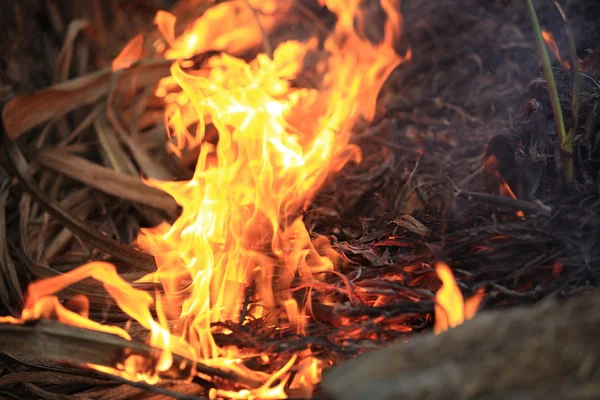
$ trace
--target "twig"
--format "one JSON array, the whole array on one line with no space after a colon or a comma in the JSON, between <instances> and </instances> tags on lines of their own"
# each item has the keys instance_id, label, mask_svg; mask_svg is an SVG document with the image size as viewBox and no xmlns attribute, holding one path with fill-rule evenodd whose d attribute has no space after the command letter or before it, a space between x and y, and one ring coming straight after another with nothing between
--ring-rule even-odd
<instances>
[{"instance_id":1,"label":"twig","mask_svg":"<svg viewBox=\"0 0 600 400\"><path fill-rule=\"evenodd\" d=\"M457 197L483 202L526 212L532 214L540 214L549 215L551 209L547 206L543 207L536 204L525 201L503 196L499 196L485 193L470 192L458 190L456 194Z\"/></svg>"}]
</instances>

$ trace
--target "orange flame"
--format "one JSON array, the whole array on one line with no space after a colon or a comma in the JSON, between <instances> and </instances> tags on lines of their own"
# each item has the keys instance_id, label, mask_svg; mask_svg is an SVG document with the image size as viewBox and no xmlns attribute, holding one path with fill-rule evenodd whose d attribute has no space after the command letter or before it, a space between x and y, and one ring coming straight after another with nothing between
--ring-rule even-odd
<instances>
[{"instance_id":1,"label":"orange flame","mask_svg":"<svg viewBox=\"0 0 600 400\"><path fill-rule=\"evenodd\" d=\"M516 200L518 198L513 191L502 175L499 168L499 161L497 157L492 154L484 159L484 163L486 174L488 174L492 180L499 185L499 191L500 195L511 198ZM515 213L519 218L525 218L524 211L520 210Z\"/></svg>"},{"instance_id":2,"label":"orange flame","mask_svg":"<svg viewBox=\"0 0 600 400\"><path fill-rule=\"evenodd\" d=\"M122 310L152 333L151 345L164 350L152 371L141 371L138 363L124 363L117 372L155 383L159 372L172 367L171 352L263 382L261 387L235 392L216 388L210 395L234 398L286 398L284 390L298 357L294 357L274 375L248 369L242 362L244 355L239 349L218 347L212 333L229 333L227 329L211 327L216 321L239 321L248 286L254 285L257 290L250 318L268 318L265 322L277 326L286 319L298 335L304 332L309 304L298 304L289 292L293 279L315 280L315 274L333 269L337 261L327 240L321 237L313 243L300 215L331 172L339 170L350 160L360 161L359 148L349 144L351 129L360 118L373 119L378 92L393 69L404 60L393 50L393 43L400 33L401 18L391 0L380 1L387 16L383 41L375 45L355 34L353 20L360 0L327 0L322 2L339 17L335 28L320 50L317 39L284 42L275 49L272 59L262 53L249 63L232 55L259 45L275 23L274 8L289 8L290 1L225 2L211 7L178 38L175 34L176 17L160 11L155 20L168 46L163 56L174 60L170 77L161 81L155 93L165 99L165 119L172 152L179 154L184 147L197 147L200 153L192 180L184 182L146 181L172 195L183 210L176 222L141 231L136 244L155 256L158 270L142 279L162 284L164 294L153 297L126 284L109 263L92 263L64 275L32 284L23 316L8 323L53 316L64 322L129 337L122 329L104 326L88 320L83 310L78 313L65 309L52 294L87 276L101 281ZM309 354L301 359L292 387L310 392L320 378L320 363ZM295 88L290 81L300 76L307 56L314 55L319 82L312 88ZM195 69L185 58L214 49L227 52L208 59L208 69ZM141 45L138 38L114 61L113 68L128 67ZM207 140L206 129L216 129L219 141ZM179 320L178 329L171 331L166 320ZM155 301L157 320L149 312Z\"/></svg>"},{"instance_id":3,"label":"orange flame","mask_svg":"<svg viewBox=\"0 0 600 400\"><path fill-rule=\"evenodd\" d=\"M462 294L456 283L452 272L448 265L442 262L437 262L435 267L438 277L442 281L442 285L436 295L434 333L439 334L451 328L453 328L474 317L481 302L485 296L485 292L481 289L472 297L464 301Z\"/></svg>"},{"instance_id":4,"label":"orange flame","mask_svg":"<svg viewBox=\"0 0 600 400\"><path fill-rule=\"evenodd\" d=\"M542 30L542 35L547 46L561 63L566 69L571 69L571 65L568 61L563 59L560 53L558 46L553 37L552 33L546 30Z\"/></svg>"},{"instance_id":5,"label":"orange flame","mask_svg":"<svg viewBox=\"0 0 600 400\"><path fill-rule=\"evenodd\" d=\"M501 195L506 197L510 197L513 199L518 199L508 184L505 180L502 180L502 182L500 186L500 193ZM517 217L524 218L525 216L524 212L522 210L518 210L516 213Z\"/></svg>"}]
</instances>

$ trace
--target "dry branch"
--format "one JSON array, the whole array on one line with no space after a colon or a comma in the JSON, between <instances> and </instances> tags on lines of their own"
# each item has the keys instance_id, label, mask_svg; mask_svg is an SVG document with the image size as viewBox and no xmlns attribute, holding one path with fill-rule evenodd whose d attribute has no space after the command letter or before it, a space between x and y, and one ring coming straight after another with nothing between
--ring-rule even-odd
<instances>
[{"instance_id":1,"label":"dry branch","mask_svg":"<svg viewBox=\"0 0 600 400\"><path fill-rule=\"evenodd\" d=\"M503 399L508 398L531 399L551 398L572 399L597 399L600 395L600 347L597 342L600 332L600 294L594 294L565 301L547 300L533 307L489 312L439 336L423 335L408 343L372 352L340 365L325 375L323 386L336 399L444 399Z\"/></svg>"}]
</instances>

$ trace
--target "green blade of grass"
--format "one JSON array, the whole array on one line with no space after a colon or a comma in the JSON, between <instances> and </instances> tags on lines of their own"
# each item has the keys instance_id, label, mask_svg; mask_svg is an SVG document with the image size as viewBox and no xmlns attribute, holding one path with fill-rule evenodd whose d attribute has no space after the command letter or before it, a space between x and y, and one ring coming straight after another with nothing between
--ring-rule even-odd
<instances>
[{"instance_id":1,"label":"green blade of grass","mask_svg":"<svg viewBox=\"0 0 600 400\"><path fill-rule=\"evenodd\" d=\"M542 62L544 77L547 83L551 103L557 132L559 139L563 157L562 160L564 167L565 180L569 183L573 181L572 138L567 137L565 125L557 89L556 82L553 75L551 63L537 15L532 0L525 0L532 23L537 46Z\"/></svg>"},{"instance_id":2,"label":"green blade of grass","mask_svg":"<svg viewBox=\"0 0 600 400\"><path fill-rule=\"evenodd\" d=\"M572 105L571 109L572 119L571 127L567 135L567 142L572 146L578 123L580 102L580 79L579 60L578 60L576 47L571 27L567 19L566 14L557 0L553 0L553 1L561 16L564 22L568 41L572 66L573 91L572 92Z\"/></svg>"}]
</instances>

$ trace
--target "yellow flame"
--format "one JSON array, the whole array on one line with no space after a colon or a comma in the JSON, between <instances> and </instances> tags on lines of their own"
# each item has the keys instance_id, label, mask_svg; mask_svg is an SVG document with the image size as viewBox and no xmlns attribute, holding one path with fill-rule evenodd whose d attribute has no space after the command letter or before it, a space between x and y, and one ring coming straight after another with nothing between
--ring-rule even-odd
<instances>
[{"instance_id":1,"label":"yellow flame","mask_svg":"<svg viewBox=\"0 0 600 400\"><path fill-rule=\"evenodd\" d=\"M287 320L298 335L304 332L309 304L299 305L289 292L293 279L314 280L317 273L334 269L337 260L326 238L313 242L300 215L331 172L339 170L350 160L360 161L360 150L349 142L352 128L361 117L369 121L374 117L377 94L392 70L403 60L392 47L401 30L399 9L388 0L380 2L387 15L382 43L374 44L359 37L353 30L353 19L360 1L327 0L323 3L339 17L335 29L319 49L317 37L306 41L285 41L275 49L272 59L262 53L249 63L233 55L262 44L262 31L269 32L275 24L275 7L289 10L291 2L226 2L211 7L178 38L175 33L176 17L160 11L155 20L168 45L164 56L174 60L170 77L162 80L155 93L165 100L165 117L171 151L179 155L184 148L197 148L199 154L193 179L183 182L146 181L173 196L183 210L176 222L142 230L136 244L156 257L157 271L142 280L160 283L165 294L155 296L157 319L149 312L154 303L150 294L132 288L118 276L113 265L95 262L56 278L34 283L29 290L29 301L20 321L57 314L63 322L109 332L130 339L125 331L91 322L81 314L66 313L52 294L87 276L100 280L122 310L151 332L151 344L163 350L152 367L157 374L141 370L136 359L117 367L117 372L155 382L158 373L172 367L172 352L263 382L262 387L238 392L216 389L210 395L234 398L286 398L284 390L297 356L273 375L248 369L243 363L241 349L218 347L212 333L230 331L212 326L216 321L239 321L248 287L257 287L251 318L270 317L265 323L277 325ZM310 391L321 376L318 360L305 356L293 385ZM301 74L309 54L320 79L313 87L297 88L291 82ZM195 68L186 58L209 50L227 51L208 60L206 68ZM124 51L114 68L127 67L133 51ZM178 328L172 331L166 321L179 320ZM216 141L206 136L209 129L217 131Z\"/></svg>"},{"instance_id":2,"label":"yellow flame","mask_svg":"<svg viewBox=\"0 0 600 400\"><path fill-rule=\"evenodd\" d=\"M448 265L442 262L438 262L435 266L435 269L439 278L442 282L442 286L437 292L435 308L435 316L434 333L438 334L462 324L466 320L472 319L475 315L479 306L485 295L484 291L480 290L472 297L464 301L462 294L456 283L452 272Z\"/></svg>"}]
</instances>

